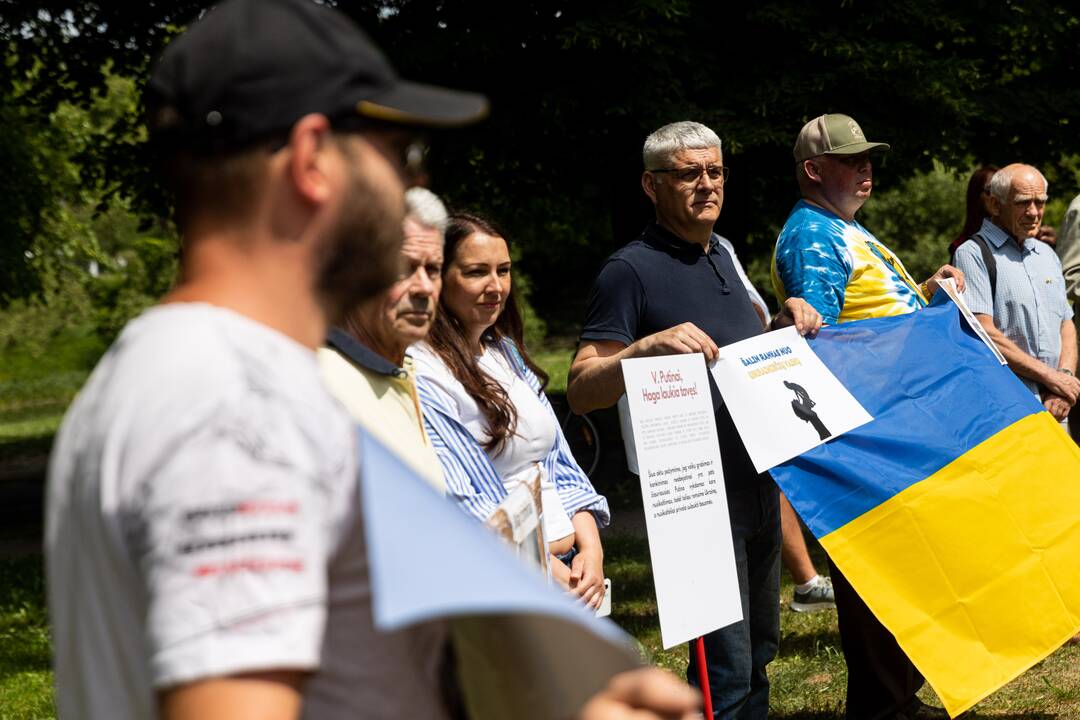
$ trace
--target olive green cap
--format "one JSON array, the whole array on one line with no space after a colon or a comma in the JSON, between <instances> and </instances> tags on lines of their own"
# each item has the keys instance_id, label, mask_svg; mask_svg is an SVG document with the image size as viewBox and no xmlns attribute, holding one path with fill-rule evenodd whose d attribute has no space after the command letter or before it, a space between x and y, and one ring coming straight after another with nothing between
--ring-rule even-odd
<instances>
[{"instance_id":1,"label":"olive green cap","mask_svg":"<svg viewBox=\"0 0 1080 720\"><path fill-rule=\"evenodd\" d=\"M827 114L818 117L805 124L798 136L794 149L794 156L797 163L816 156L826 154L845 155L856 154L877 148L888 150L890 146L885 143L868 142L857 122L846 114Z\"/></svg>"}]
</instances>

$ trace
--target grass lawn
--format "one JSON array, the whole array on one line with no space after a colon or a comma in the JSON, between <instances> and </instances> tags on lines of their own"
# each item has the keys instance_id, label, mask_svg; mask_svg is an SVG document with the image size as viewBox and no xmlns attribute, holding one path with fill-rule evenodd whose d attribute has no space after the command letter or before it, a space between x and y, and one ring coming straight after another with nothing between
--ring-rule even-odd
<instances>
[{"instance_id":1,"label":"grass lawn","mask_svg":"<svg viewBox=\"0 0 1080 720\"><path fill-rule=\"evenodd\" d=\"M44 584L40 556L0 562L0 718L6 720L48 718L54 717L52 698L52 673L50 669L50 645L44 598Z\"/></svg>"},{"instance_id":2,"label":"grass lawn","mask_svg":"<svg viewBox=\"0 0 1080 720\"><path fill-rule=\"evenodd\" d=\"M532 359L549 374L549 382L545 390L549 393L565 393L566 389L568 371L573 358L574 350L573 344L560 343L546 346L531 354Z\"/></svg>"},{"instance_id":3,"label":"grass lawn","mask_svg":"<svg viewBox=\"0 0 1080 720\"><path fill-rule=\"evenodd\" d=\"M0 382L0 464L17 459L40 457L47 454L66 409L89 374L85 371L73 371L48 376L40 379ZM0 466L0 472L6 469Z\"/></svg>"},{"instance_id":4,"label":"grass lawn","mask_svg":"<svg viewBox=\"0 0 1080 720\"><path fill-rule=\"evenodd\" d=\"M53 717L48 633L40 558L31 557L17 560L0 561L0 720ZM782 639L778 658L770 666L772 716L789 720L840 720L847 672L840 651L835 612L829 611L800 615L784 608L781 613ZM614 583L613 620L639 640L649 661L681 676L686 672L686 647L662 650L646 540L619 534L606 537L606 569ZM1080 718L1080 646L1066 646L978 706L970 717L1044 720ZM791 581L784 577L782 600L791 599ZM938 703L931 689L923 692L925 702Z\"/></svg>"},{"instance_id":5,"label":"grass lawn","mask_svg":"<svg viewBox=\"0 0 1080 720\"><path fill-rule=\"evenodd\" d=\"M40 555L0 561L0 720L53 717L49 640ZM770 667L772 716L789 720L829 720L842 718L846 671L840 648L835 611L799 615L785 609L793 588L785 573L782 586L781 639L779 655ZM606 569L614 584L613 620L638 639L649 661L684 676L687 659L686 647L664 651L661 643L646 539L626 534L605 535ZM86 373L60 378L30 392L0 386L0 479L25 476L27 467L39 467L67 405ZM1046 720L1080 718L1080 646L1066 646L976 707L969 717ZM564 392L566 374L574 348L569 345L542 349L533 356L551 375L550 392ZM40 533L39 520L32 518L24 522L10 521L7 528L0 528L0 539L24 537L26 532ZM937 705L933 692L926 688L923 700ZM818 547L814 546L818 568L825 566Z\"/></svg>"},{"instance_id":6,"label":"grass lawn","mask_svg":"<svg viewBox=\"0 0 1080 720\"><path fill-rule=\"evenodd\" d=\"M786 609L793 593L790 579L785 572L782 579L781 642L778 656L768 669L771 683L770 716L787 720L840 720L843 716L843 703L847 674L841 651L835 611L796 613ZM646 539L616 535L605 538L605 570L613 579L613 619L641 642L650 661L684 677L687 663L686 646L662 650ZM1080 718L1080 646L1066 646L978 705L966 718L998 718L1039 720ZM933 691L927 686L920 695L926 703L941 705ZM819 569L825 566L818 550L815 562Z\"/></svg>"}]
</instances>

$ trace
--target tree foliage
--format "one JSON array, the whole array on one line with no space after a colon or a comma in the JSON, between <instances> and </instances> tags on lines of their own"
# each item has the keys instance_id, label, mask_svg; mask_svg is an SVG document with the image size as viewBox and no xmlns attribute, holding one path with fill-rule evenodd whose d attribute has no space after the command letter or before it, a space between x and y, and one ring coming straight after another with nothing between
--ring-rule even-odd
<instances>
[{"instance_id":1,"label":"tree foliage","mask_svg":"<svg viewBox=\"0 0 1080 720\"><path fill-rule=\"evenodd\" d=\"M875 193L863 209L859 219L876 237L889 239L889 245L902 259L910 274L919 281L927 278L942 265L950 261L948 245L964 224L965 193L968 177L948 170L937 163L930 171L916 173L884 191Z\"/></svg>"},{"instance_id":2,"label":"tree foliage","mask_svg":"<svg viewBox=\"0 0 1080 720\"><path fill-rule=\"evenodd\" d=\"M24 114L14 127L24 132L25 144L15 150L24 154L33 170L24 180L4 178L13 192L34 196L39 204L21 220L34 223L29 233L18 227L9 239L17 250L13 272L5 276L4 309L0 316L0 382L46 372L89 367L114 337L125 322L167 290L175 273L177 240L166 224L152 223L149 232L140 228L142 221L123 194L112 192L101 182L87 179L94 174L82 172L88 151L115 134L115 124L136 105L135 83L127 79L108 74L102 91L95 92L85 107L62 101L47 118L44 125L32 126ZM1 193L0 202L13 202Z\"/></svg>"},{"instance_id":3,"label":"tree foliage","mask_svg":"<svg viewBox=\"0 0 1080 720\"><path fill-rule=\"evenodd\" d=\"M432 185L455 204L494 214L508 227L532 282L537 309L558 329L579 320L584 295L603 257L635 235L652 213L639 187L641 145L646 134L665 122L689 118L708 123L720 133L732 173L718 230L736 242L746 258L765 258L795 196L790 149L803 122L823 112L845 112L857 118L871 139L884 139L894 147L875 177L883 191L899 187L918 172L934 174L934 161L966 173L971 163L1025 161L1047 168L1080 150L1075 124L1080 108L1076 43L1080 22L1069 2L1044 0L989 2L985 0L768 0L756 3L695 3L688 0L604 0L582 4L535 0L496 4L446 0L336 2L372 35L406 77L483 91L493 100L493 116L479 127L434 137ZM61 100L89 104L108 60L115 74L140 78L167 38L208 3L196 2L121 4L49 0L32 9L0 2L0 30L19 60L6 68L8 89L40 63L35 89L21 98L39 113L51 112ZM147 174L137 135L138 109L133 107L104 142L89 149L80 170L95 183L131 198L137 211L161 215L164 201ZM878 236L892 244L892 220L882 216ZM21 212L34 216L33 196Z\"/></svg>"},{"instance_id":4,"label":"tree foliage","mask_svg":"<svg viewBox=\"0 0 1080 720\"><path fill-rule=\"evenodd\" d=\"M457 200L497 212L518 237L544 312L578 321L586 289L603 257L635 235L652 214L639 186L641 143L648 132L669 121L692 118L716 128L725 142L725 162L733 169L718 230L746 248L746 257L765 257L796 195L790 149L803 122L823 112L846 112L856 117L872 138L884 138L894 146L877 176L885 190L940 162L965 169L971 160L1004 163L1020 158L1044 166L1077 149L1078 138L1068 122L1080 112L1074 44L1078 21L1064 4L917 0L806 3L790 0L749 4L672 2L510 3L479 10L467 3L404 1L373 31L408 75L478 88L491 96L495 113L487 124L445 141L434 176L438 188Z\"/></svg>"}]
</instances>

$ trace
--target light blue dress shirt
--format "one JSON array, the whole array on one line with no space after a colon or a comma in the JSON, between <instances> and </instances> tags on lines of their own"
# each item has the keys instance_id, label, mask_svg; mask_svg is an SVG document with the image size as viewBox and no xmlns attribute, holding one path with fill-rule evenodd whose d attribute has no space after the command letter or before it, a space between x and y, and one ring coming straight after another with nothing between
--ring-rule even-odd
<instances>
[{"instance_id":1,"label":"light blue dress shirt","mask_svg":"<svg viewBox=\"0 0 1080 720\"><path fill-rule=\"evenodd\" d=\"M1026 353L1052 367L1057 368L1061 350L1061 324L1074 315L1067 301L1061 264L1053 248L1033 238L1026 238L1021 249L1007 232L986 218L978 232L988 243L996 264L996 295L992 297L988 273L980 249L974 241L969 240L959 246L955 255L955 265L964 272L966 285L964 300L974 313L992 316L995 324L1004 335ZM1039 384L1025 378L1020 378L1035 394L1039 394Z\"/></svg>"}]
</instances>

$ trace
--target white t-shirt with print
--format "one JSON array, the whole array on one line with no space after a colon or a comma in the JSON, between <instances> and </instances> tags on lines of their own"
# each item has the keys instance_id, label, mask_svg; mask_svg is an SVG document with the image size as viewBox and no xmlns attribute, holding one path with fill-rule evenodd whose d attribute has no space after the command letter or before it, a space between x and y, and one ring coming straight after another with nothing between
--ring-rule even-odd
<instances>
[{"instance_id":1,"label":"white t-shirt with print","mask_svg":"<svg viewBox=\"0 0 1080 720\"><path fill-rule=\"evenodd\" d=\"M445 629L437 623L392 634L376 633L371 621L371 597L356 475L356 453L352 422L321 384L314 352L274 330L228 310L196 303L155 307L130 323L101 361L65 417L50 461L46 505L46 560L59 715L64 718L156 718L156 690L216 676L270 669L311 670L303 690L305 718L442 717L436 687Z\"/></svg>"}]
</instances>

